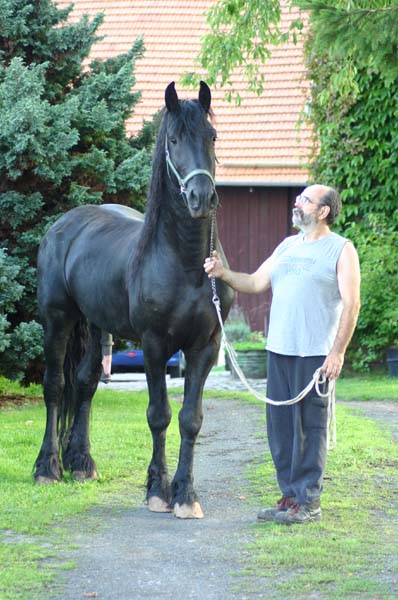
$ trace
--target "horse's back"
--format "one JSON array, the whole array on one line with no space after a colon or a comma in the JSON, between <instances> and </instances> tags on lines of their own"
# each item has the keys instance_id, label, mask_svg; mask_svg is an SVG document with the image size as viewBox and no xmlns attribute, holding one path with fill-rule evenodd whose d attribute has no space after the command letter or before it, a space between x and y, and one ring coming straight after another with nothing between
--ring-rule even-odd
<instances>
[{"instance_id":1,"label":"horse's back","mask_svg":"<svg viewBox=\"0 0 398 600\"><path fill-rule=\"evenodd\" d=\"M64 264L70 255L77 252L82 255L95 252L99 256L103 253L107 255L116 255L123 254L123 247L130 246L134 247L143 227L143 215L137 211L128 207L120 205L83 205L75 208L62 215L52 226L42 240L39 251L38 263L42 265L49 260L53 263L59 261Z\"/></svg>"},{"instance_id":2,"label":"horse's back","mask_svg":"<svg viewBox=\"0 0 398 600\"><path fill-rule=\"evenodd\" d=\"M125 217L129 219L137 220L142 223L144 219L144 214L135 209L128 207L124 205L114 204L105 204L98 207L102 210L117 214Z\"/></svg>"},{"instance_id":3,"label":"horse's back","mask_svg":"<svg viewBox=\"0 0 398 600\"><path fill-rule=\"evenodd\" d=\"M105 204L101 205L85 205L76 207L68 211L57 220L50 229L48 233L64 231L68 230L68 233L72 240L74 234L79 234L81 230L87 227L94 227L108 229L108 230L125 227L128 231L141 228L144 220L144 215L137 210L123 205L113 204Z\"/></svg>"}]
</instances>

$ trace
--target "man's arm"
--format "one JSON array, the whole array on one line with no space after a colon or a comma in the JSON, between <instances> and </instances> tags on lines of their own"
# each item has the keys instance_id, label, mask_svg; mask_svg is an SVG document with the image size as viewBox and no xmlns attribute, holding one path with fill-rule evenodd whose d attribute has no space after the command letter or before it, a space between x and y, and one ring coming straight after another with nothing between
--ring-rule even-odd
<instances>
[{"instance_id":1,"label":"man's arm","mask_svg":"<svg viewBox=\"0 0 398 600\"><path fill-rule=\"evenodd\" d=\"M257 294L265 291L271 286L270 273L271 257L264 261L254 273L250 273L235 272L224 266L217 252L215 250L211 257L205 259L204 268L209 277L213 276L222 280L235 290L242 293Z\"/></svg>"},{"instance_id":2,"label":"man's arm","mask_svg":"<svg viewBox=\"0 0 398 600\"><path fill-rule=\"evenodd\" d=\"M343 308L339 323L337 334L332 348L325 360L322 369L326 376L331 380L339 378L344 361L344 356L356 326L360 307L360 269L358 255L352 243L348 242L344 246L337 264L337 271L338 285L343 304Z\"/></svg>"}]
</instances>

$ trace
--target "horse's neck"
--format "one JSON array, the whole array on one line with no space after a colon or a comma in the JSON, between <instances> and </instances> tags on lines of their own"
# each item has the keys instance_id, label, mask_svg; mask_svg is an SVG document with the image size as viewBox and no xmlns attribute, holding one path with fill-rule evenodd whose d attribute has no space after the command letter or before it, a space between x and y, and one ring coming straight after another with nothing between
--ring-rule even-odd
<instances>
[{"instance_id":1,"label":"horse's neck","mask_svg":"<svg viewBox=\"0 0 398 600\"><path fill-rule=\"evenodd\" d=\"M184 269L189 270L203 270L203 264L205 257L209 256L210 250L211 218L201 219L193 219L187 215L184 207L177 213L169 212L162 221L162 237L164 237L167 243L179 257Z\"/></svg>"}]
</instances>

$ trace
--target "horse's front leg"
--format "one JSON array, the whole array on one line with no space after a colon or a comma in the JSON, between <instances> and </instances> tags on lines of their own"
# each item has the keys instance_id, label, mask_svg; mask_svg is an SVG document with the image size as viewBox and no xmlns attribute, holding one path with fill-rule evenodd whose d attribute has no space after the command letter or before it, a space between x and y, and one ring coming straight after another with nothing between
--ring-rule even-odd
<instances>
[{"instance_id":1,"label":"horse's front leg","mask_svg":"<svg viewBox=\"0 0 398 600\"><path fill-rule=\"evenodd\" d=\"M219 347L217 340L213 340L208 346L199 350L191 350L185 353L187 364L185 378L184 397L183 406L179 414L179 424L181 439L178 467L172 483L172 501L175 516L179 518L203 518L203 513L196 493L193 487L193 466L194 446L201 427L203 418L202 405L203 388L208 375L217 358Z\"/></svg>"},{"instance_id":2,"label":"horse's front leg","mask_svg":"<svg viewBox=\"0 0 398 600\"><path fill-rule=\"evenodd\" d=\"M153 450L151 461L148 468L147 481L147 494L146 498L149 510L156 512L171 512L170 501L171 497L165 451L166 439L166 431L171 419L171 408L168 400L166 382L166 360L165 355L160 349L160 344L147 342L144 338L143 343L145 362L145 367L149 396L149 403L147 411L147 420L152 434Z\"/></svg>"}]
</instances>

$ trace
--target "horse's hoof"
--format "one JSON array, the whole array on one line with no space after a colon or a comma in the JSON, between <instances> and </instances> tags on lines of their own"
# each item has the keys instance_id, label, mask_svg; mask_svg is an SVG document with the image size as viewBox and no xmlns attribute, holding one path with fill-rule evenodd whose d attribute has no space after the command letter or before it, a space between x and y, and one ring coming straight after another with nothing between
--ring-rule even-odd
<instances>
[{"instance_id":1,"label":"horse's hoof","mask_svg":"<svg viewBox=\"0 0 398 600\"><path fill-rule=\"evenodd\" d=\"M54 484L60 482L57 479L43 476L41 475L36 476L38 477L34 477L34 481L39 484L42 485Z\"/></svg>"},{"instance_id":2,"label":"horse's hoof","mask_svg":"<svg viewBox=\"0 0 398 600\"><path fill-rule=\"evenodd\" d=\"M200 519L204 517L204 515L199 502L196 501L191 505L186 504L180 505L177 502L174 507L174 514L177 518L186 519Z\"/></svg>"},{"instance_id":3,"label":"horse's hoof","mask_svg":"<svg viewBox=\"0 0 398 600\"><path fill-rule=\"evenodd\" d=\"M151 496L148 500L147 505L148 505L148 509L153 512L162 512L160 513L172 512L172 508L170 508L169 504L165 501L160 498L155 496Z\"/></svg>"},{"instance_id":4,"label":"horse's hoof","mask_svg":"<svg viewBox=\"0 0 398 600\"><path fill-rule=\"evenodd\" d=\"M83 482L97 479L97 475L96 471L93 471L91 475L87 476L87 474L83 471L73 471L72 473L72 477L74 481L79 482Z\"/></svg>"}]
</instances>

